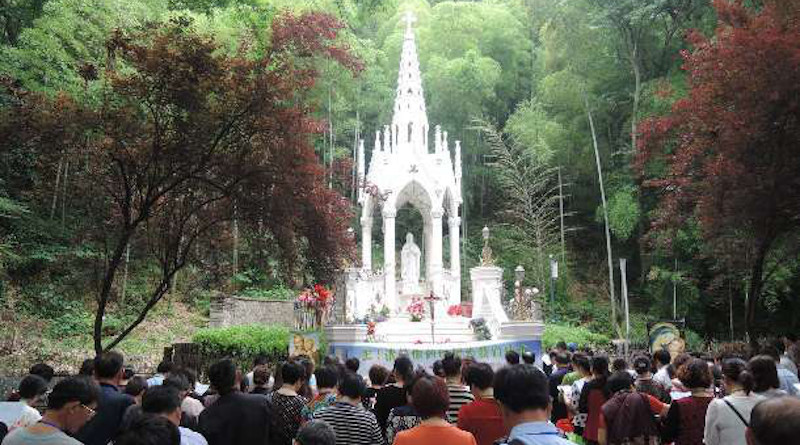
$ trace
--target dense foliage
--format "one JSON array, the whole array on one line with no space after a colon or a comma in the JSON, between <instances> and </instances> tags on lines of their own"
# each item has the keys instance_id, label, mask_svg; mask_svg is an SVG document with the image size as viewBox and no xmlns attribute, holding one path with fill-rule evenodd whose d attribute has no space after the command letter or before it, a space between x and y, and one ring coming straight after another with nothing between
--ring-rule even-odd
<instances>
[{"instance_id":1,"label":"dense foliage","mask_svg":"<svg viewBox=\"0 0 800 445\"><path fill-rule=\"evenodd\" d=\"M677 101L668 116L651 119L643 129L640 157L643 170L655 164L645 185L656 187L661 198L653 220L658 235L667 246L689 219L697 222L704 245L704 255L718 267L714 274L717 282L745 280L750 297L746 309L746 326L753 326L759 303L777 271L800 254L800 239L797 235L800 186L796 178L800 167L800 153L795 146L800 134L800 70L796 62L800 60L800 23L771 5L757 15L741 5L718 1L717 8L721 22L713 39L692 33L693 51L684 55L690 91L687 97Z\"/></svg>"},{"instance_id":2,"label":"dense foliage","mask_svg":"<svg viewBox=\"0 0 800 445\"><path fill-rule=\"evenodd\" d=\"M25 91L10 83L0 126L0 142L17 152L27 154L36 160L35 172L42 176L56 175L53 196L57 196L59 179L72 164L72 197L81 204L80 217L71 226L73 236L104 252L96 258L104 264L98 275L97 306L94 326L96 351L113 347L142 322L151 308L166 295L175 276L193 258L203 258L203 249L213 249L231 221L275 240L289 280L296 278L300 242L308 246L305 256L308 272L321 279L331 279L352 250L352 239L345 234L349 216L345 199L323 184L323 171L308 140L319 126L301 99L317 78L313 57L322 55L356 72L359 64L345 48L334 43L339 23L329 15L311 14L301 16L285 13L272 22L270 49L256 57L220 53L214 39L194 32L188 19L178 18L131 35L116 31L109 38L104 73L89 63L80 66L85 83L102 82L98 104L86 103L61 92L56 99ZM103 344L103 323L116 281L131 243L148 253L160 273L137 317L107 344ZM27 198L40 209L47 209L50 199L43 183Z\"/></svg>"}]
</instances>

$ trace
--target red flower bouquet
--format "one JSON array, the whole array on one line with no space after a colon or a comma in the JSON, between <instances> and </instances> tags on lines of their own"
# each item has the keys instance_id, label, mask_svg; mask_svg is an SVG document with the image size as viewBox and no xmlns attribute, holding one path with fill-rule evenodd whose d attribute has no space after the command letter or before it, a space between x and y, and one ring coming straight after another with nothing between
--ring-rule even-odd
<instances>
[{"instance_id":1,"label":"red flower bouquet","mask_svg":"<svg viewBox=\"0 0 800 445\"><path fill-rule=\"evenodd\" d=\"M459 304L455 304L457 305L452 305L448 308L447 313L449 316L453 317L462 316L463 314L463 309L461 305Z\"/></svg>"}]
</instances>

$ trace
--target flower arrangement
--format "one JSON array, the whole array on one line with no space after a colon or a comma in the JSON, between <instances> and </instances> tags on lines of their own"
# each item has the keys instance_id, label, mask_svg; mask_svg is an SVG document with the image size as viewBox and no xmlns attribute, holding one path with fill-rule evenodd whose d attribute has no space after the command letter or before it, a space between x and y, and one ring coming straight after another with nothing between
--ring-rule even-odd
<instances>
[{"instance_id":1,"label":"flower arrangement","mask_svg":"<svg viewBox=\"0 0 800 445\"><path fill-rule=\"evenodd\" d=\"M447 313L449 316L453 317L462 316L463 314L463 309L462 305L458 304L454 305L452 305L448 308Z\"/></svg>"},{"instance_id":2,"label":"flower arrangement","mask_svg":"<svg viewBox=\"0 0 800 445\"><path fill-rule=\"evenodd\" d=\"M411 303L407 306L406 310L409 314L412 322L420 322L424 317L425 305L425 301L418 297L413 297Z\"/></svg>"},{"instance_id":3,"label":"flower arrangement","mask_svg":"<svg viewBox=\"0 0 800 445\"><path fill-rule=\"evenodd\" d=\"M321 328L332 307L335 300L332 292L327 289L321 284L316 284L311 288L304 289L297 297L295 301L296 317L296 327L299 329L317 329Z\"/></svg>"},{"instance_id":4,"label":"flower arrangement","mask_svg":"<svg viewBox=\"0 0 800 445\"><path fill-rule=\"evenodd\" d=\"M372 343L370 342L375 342L375 340L376 322L372 321L368 321L370 322L367 322L367 332L366 341Z\"/></svg>"}]
</instances>

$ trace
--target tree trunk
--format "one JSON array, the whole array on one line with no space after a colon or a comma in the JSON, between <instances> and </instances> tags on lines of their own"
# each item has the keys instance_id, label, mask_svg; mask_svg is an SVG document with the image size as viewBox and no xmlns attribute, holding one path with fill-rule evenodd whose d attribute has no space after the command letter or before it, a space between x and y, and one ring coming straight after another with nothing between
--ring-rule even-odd
<instances>
[{"instance_id":1,"label":"tree trunk","mask_svg":"<svg viewBox=\"0 0 800 445\"><path fill-rule=\"evenodd\" d=\"M333 161L334 138L333 134L332 111L332 89L333 88L329 87L328 92L328 124L329 139L328 154L329 158L328 162L329 166L328 177L329 179L328 184L328 188L331 189L332 187L333 171L332 167ZM323 161L323 165L325 164Z\"/></svg>"},{"instance_id":2,"label":"tree trunk","mask_svg":"<svg viewBox=\"0 0 800 445\"><path fill-rule=\"evenodd\" d=\"M61 219L62 229L65 225L66 205L67 184L68 182L68 175L69 161L67 160L64 165L63 186L61 209Z\"/></svg>"},{"instance_id":3,"label":"tree trunk","mask_svg":"<svg viewBox=\"0 0 800 445\"><path fill-rule=\"evenodd\" d=\"M233 247L233 255L232 259L233 267L233 273L234 277L238 272L239 256L239 238L238 215L238 210L236 205L234 205L234 215L232 223Z\"/></svg>"},{"instance_id":4,"label":"tree trunk","mask_svg":"<svg viewBox=\"0 0 800 445\"><path fill-rule=\"evenodd\" d=\"M130 249L130 243L126 244L125 257L125 261L123 273L122 289L121 290L120 306L124 307L126 296L127 284L129 271Z\"/></svg>"},{"instance_id":5,"label":"tree trunk","mask_svg":"<svg viewBox=\"0 0 800 445\"><path fill-rule=\"evenodd\" d=\"M50 216L50 221L54 218L56 210L58 198L62 167L62 159L59 159L57 170L57 174L54 189L52 202Z\"/></svg>"},{"instance_id":6,"label":"tree trunk","mask_svg":"<svg viewBox=\"0 0 800 445\"><path fill-rule=\"evenodd\" d=\"M584 99L592 136L595 157L600 190L604 220L609 281L609 287L611 306L611 313L612 323L616 332L618 330L616 311L616 303L615 292L613 259L607 205L603 179L601 163L595 127L588 99L584 92Z\"/></svg>"},{"instance_id":7,"label":"tree trunk","mask_svg":"<svg viewBox=\"0 0 800 445\"><path fill-rule=\"evenodd\" d=\"M563 184L562 179L561 166L558 167L559 197L560 230L561 256L562 265L565 269L567 265L566 262L565 235L564 205Z\"/></svg>"},{"instance_id":8,"label":"tree trunk","mask_svg":"<svg viewBox=\"0 0 800 445\"><path fill-rule=\"evenodd\" d=\"M137 326L143 322L149 312L163 297L169 290L170 284L174 279L175 274L184 266L178 266L170 273L168 273L166 277L163 277L161 282L151 295L151 297L136 319L124 330L107 345L104 349L101 346L101 352L110 350L114 348L132 332Z\"/></svg>"},{"instance_id":9,"label":"tree trunk","mask_svg":"<svg viewBox=\"0 0 800 445\"><path fill-rule=\"evenodd\" d=\"M111 257L106 271L103 280L102 286L97 300L98 306L96 310L93 331L95 353L99 354L103 352L102 339L102 334L103 320L114 280L128 244L133 233L133 229L129 228L121 233Z\"/></svg>"},{"instance_id":10,"label":"tree trunk","mask_svg":"<svg viewBox=\"0 0 800 445\"><path fill-rule=\"evenodd\" d=\"M634 42L631 57L631 61L635 82L635 86L633 98L633 106L631 122L631 153L635 154L638 147L638 114L641 96L642 85L640 61L638 55L638 47L636 42ZM637 231L639 235L637 240L639 259L639 278L641 284L646 280L645 258L645 239L641 224L637 224L638 228ZM641 203L641 198L638 197L640 208L645 208Z\"/></svg>"},{"instance_id":11,"label":"tree trunk","mask_svg":"<svg viewBox=\"0 0 800 445\"><path fill-rule=\"evenodd\" d=\"M751 339L755 338L752 331L756 311L764 284L764 265L766 261L767 255L773 243L773 237L768 237L763 240L758 249L753 263L751 267L751 273L749 289L749 296L746 307L745 328L745 332Z\"/></svg>"},{"instance_id":12,"label":"tree trunk","mask_svg":"<svg viewBox=\"0 0 800 445\"><path fill-rule=\"evenodd\" d=\"M634 43L631 56L631 60L635 81L635 88L633 98L633 106L631 122L631 149L633 153L637 148L637 140L638 136L637 131L639 106L641 93L641 71L638 56L638 51L636 43Z\"/></svg>"}]
</instances>

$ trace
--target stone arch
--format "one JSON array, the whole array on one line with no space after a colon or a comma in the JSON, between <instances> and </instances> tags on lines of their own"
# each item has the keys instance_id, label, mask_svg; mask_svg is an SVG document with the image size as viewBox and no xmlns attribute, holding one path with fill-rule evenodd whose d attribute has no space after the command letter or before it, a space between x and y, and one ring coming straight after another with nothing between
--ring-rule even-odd
<instances>
[{"instance_id":1,"label":"stone arch","mask_svg":"<svg viewBox=\"0 0 800 445\"><path fill-rule=\"evenodd\" d=\"M405 207L410 207L418 212L421 217L422 227L422 232L418 238L423 252L422 262L424 266L422 275L428 280L431 275L431 265L433 261L432 257L433 253L432 247L434 234L433 225L432 209L439 208L440 204L435 193L426 182L415 179L411 179L402 186L397 188L398 192L387 201L386 205L394 207L399 212ZM405 234L398 231L396 235L398 236L401 242Z\"/></svg>"},{"instance_id":2,"label":"stone arch","mask_svg":"<svg viewBox=\"0 0 800 445\"><path fill-rule=\"evenodd\" d=\"M404 205L410 203L423 214L430 213L430 210L437 204L434 192L422 182L412 179L398 189L398 193L390 195L389 199L386 203L397 209L401 208Z\"/></svg>"}]
</instances>

